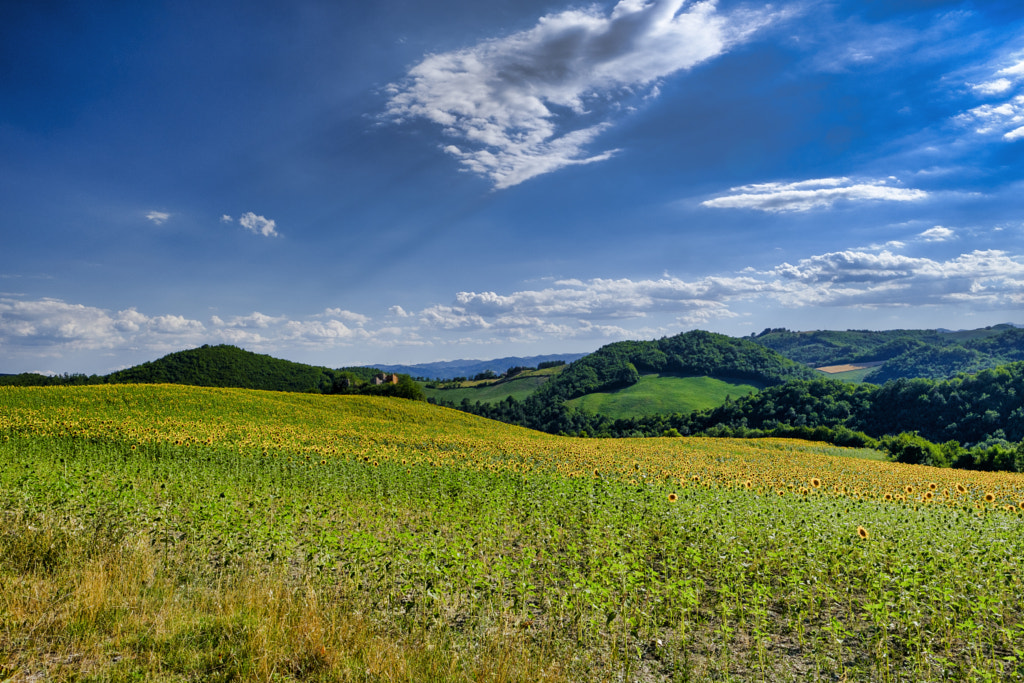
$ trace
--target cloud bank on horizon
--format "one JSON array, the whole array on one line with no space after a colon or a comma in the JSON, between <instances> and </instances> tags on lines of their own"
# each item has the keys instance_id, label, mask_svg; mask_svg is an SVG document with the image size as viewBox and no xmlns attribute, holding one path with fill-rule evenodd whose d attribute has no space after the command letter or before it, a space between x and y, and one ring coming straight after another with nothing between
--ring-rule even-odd
<instances>
[{"instance_id":1,"label":"cloud bank on horizon","mask_svg":"<svg viewBox=\"0 0 1024 683\"><path fill-rule=\"evenodd\" d=\"M586 149L638 95L657 97L657 81L721 55L776 18L770 10L718 13L715 1L694 2L684 9L685 0L620 0L608 13L597 6L542 16L534 28L452 52L430 55L411 69L403 81L388 86L387 116L399 122L420 117L442 127L446 135L459 141L443 147L468 170L491 180L496 190L511 187L534 177L569 166L608 160L617 150L589 154Z\"/></svg>"},{"instance_id":2,"label":"cloud bank on horizon","mask_svg":"<svg viewBox=\"0 0 1024 683\"><path fill-rule=\"evenodd\" d=\"M793 309L826 307L872 309L943 305L964 306L974 311L1024 306L1024 259L998 250L975 250L944 261L903 255L887 250L852 249L807 257L791 264L689 280L665 275L657 279L621 279L559 280L542 289L496 292L457 292L450 303L438 303L410 312L397 303L377 318L335 307L303 316L252 314L224 318L214 314L204 321L177 314L148 315L133 309L114 311L56 299L29 300L0 296L0 343L9 354L28 354L43 347L51 352L125 349L141 346L163 352L209 343L229 343L262 352L283 348L342 349L369 343L380 349L447 346L454 331L463 343L474 342L486 345L493 337L534 342L579 341L584 342L663 336L716 321L749 315L749 308L774 307ZM921 234L947 237L951 231L938 226Z\"/></svg>"}]
</instances>

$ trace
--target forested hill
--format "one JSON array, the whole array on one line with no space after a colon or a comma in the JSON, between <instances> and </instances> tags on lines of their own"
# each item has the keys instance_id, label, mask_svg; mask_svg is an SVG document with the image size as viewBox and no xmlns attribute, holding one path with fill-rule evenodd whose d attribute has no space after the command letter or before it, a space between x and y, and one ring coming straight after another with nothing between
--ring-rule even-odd
<instances>
[{"instance_id":1,"label":"forested hill","mask_svg":"<svg viewBox=\"0 0 1024 683\"><path fill-rule=\"evenodd\" d=\"M397 383L375 385L370 380L381 371L374 368L354 367L335 369L298 363L251 352L231 345L203 346L198 348L171 353L161 358L103 376L70 375L51 377L33 374L0 376L0 385L64 385L137 383L148 384L166 383L198 386L312 393L369 393L423 399L422 389L406 375L399 375Z\"/></svg>"},{"instance_id":2,"label":"forested hill","mask_svg":"<svg viewBox=\"0 0 1024 683\"><path fill-rule=\"evenodd\" d=\"M105 378L108 383L165 383L215 387L228 387L283 391L329 393L337 375L336 371L323 367L312 366L254 353L229 345L208 346L172 353L157 360L112 373Z\"/></svg>"},{"instance_id":3,"label":"forested hill","mask_svg":"<svg viewBox=\"0 0 1024 683\"><path fill-rule=\"evenodd\" d=\"M812 370L746 338L736 338L704 331L694 331L652 341L628 341L609 344L574 362L540 390L542 397L551 400L564 401L591 393L617 389L636 383L643 373L674 373L686 375L724 377L749 380L765 385L775 385L791 379L809 379L821 376Z\"/></svg>"},{"instance_id":4,"label":"forested hill","mask_svg":"<svg viewBox=\"0 0 1024 683\"><path fill-rule=\"evenodd\" d=\"M795 332L784 329L768 329L750 339L791 359L813 367L865 363L881 363L864 377L865 381L877 384L900 378L948 379L962 373L972 373L1024 359L1024 330L1008 323L974 330L952 331L932 330L900 330L870 331L864 330Z\"/></svg>"}]
</instances>

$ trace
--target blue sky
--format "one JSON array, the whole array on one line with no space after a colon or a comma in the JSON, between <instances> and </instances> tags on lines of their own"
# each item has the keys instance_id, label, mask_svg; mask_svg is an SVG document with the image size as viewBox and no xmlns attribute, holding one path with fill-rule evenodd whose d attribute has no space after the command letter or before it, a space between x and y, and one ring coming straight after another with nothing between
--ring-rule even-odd
<instances>
[{"instance_id":1,"label":"blue sky","mask_svg":"<svg viewBox=\"0 0 1024 683\"><path fill-rule=\"evenodd\" d=\"M739 336L778 326L794 329L963 328L1024 321L1024 13L1018 1L852 0L762 3L662 0L583 3L518 0L222 2L89 2L0 4L0 372L105 372L206 343L227 343L288 359L332 366L589 351L614 340L655 338L700 328Z\"/></svg>"}]
</instances>

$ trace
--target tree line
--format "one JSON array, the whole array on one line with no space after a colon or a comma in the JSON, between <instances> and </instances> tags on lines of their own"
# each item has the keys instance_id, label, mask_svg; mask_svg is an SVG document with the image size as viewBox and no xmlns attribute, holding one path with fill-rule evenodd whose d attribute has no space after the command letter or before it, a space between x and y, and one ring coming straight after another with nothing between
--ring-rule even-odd
<instances>
[{"instance_id":1,"label":"tree line","mask_svg":"<svg viewBox=\"0 0 1024 683\"><path fill-rule=\"evenodd\" d=\"M459 404L437 402L485 417L546 432L595 437L686 436L754 437L779 436L824 441L838 445L882 448L902 462L980 469L1024 471L1024 361L972 374L962 374L949 380L899 379L881 385L855 384L828 379L794 379L704 411L615 419L569 407L558 399L560 392L541 391L520 402L512 397L493 404L464 400Z\"/></svg>"}]
</instances>

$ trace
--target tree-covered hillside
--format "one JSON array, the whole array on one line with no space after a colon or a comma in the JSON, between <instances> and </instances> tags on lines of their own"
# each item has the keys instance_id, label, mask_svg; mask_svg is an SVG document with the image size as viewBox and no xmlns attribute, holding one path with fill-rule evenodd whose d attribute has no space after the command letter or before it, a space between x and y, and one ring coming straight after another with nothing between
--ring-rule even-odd
<instances>
[{"instance_id":1,"label":"tree-covered hillside","mask_svg":"<svg viewBox=\"0 0 1024 683\"><path fill-rule=\"evenodd\" d=\"M159 359L103 376L68 375L51 377L33 374L0 376L0 385L32 386L97 384L179 384L196 386L310 393L349 393L387 395L418 399L423 399L422 389L406 375L397 375L397 381L376 385L371 379L381 372L375 368L355 367L335 369L298 363L251 352L231 345L205 346L173 353Z\"/></svg>"},{"instance_id":2,"label":"tree-covered hillside","mask_svg":"<svg viewBox=\"0 0 1024 683\"><path fill-rule=\"evenodd\" d=\"M882 363L865 376L865 381L877 384L900 378L947 379L962 373L971 373L1024 359L1024 330L1008 324L979 329L956 332L936 330L900 330L870 331L864 330L795 332L783 329L768 329L750 339L793 360L814 367L845 364Z\"/></svg>"},{"instance_id":3,"label":"tree-covered hillside","mask_svg":"<svg viewBox=\"0 0 1024 683\"><path fill-rule=\"evenodd\" d=\"M107 383L164 383L214 387L226 387L301 392L329 393L337 376L336 372L327 368L312 366L253 353L231 345L208 346L172 353L157 360L112 373L106 377Z\"/></svg>"},{"instance_id":4,"label":"tree-covered hillside","mask_svg":"<svg viewBox=\"0 0 1024 683\"><path fill-rule=\"evenodd\" d=\"M818 377L814 371L750 340L702 331L694 331L652 341L628 341L609 344L574 362L539 391L546 401L564 401L588 394L629 386L639 381L641 374L662 373L750 380L765 385L775 385L790 379Z\"/></svg>"}]
</instances>

